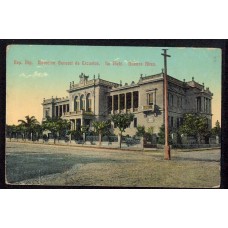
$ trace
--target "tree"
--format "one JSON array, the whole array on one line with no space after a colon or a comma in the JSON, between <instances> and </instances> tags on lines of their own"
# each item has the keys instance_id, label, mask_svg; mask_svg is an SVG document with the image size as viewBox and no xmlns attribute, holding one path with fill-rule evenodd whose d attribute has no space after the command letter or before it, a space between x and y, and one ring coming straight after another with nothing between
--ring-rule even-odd
<instances>
[{"instance_id":1,"label":"tree","mask_svg":"<svg viewBox=\"0 0 228 228\"><path fill-rule=\"evenodd\" d=\"M206 117L205 116L201 116L197 114L185 114L183 124L179 129L179 132L182 134L186 134L195 138L198 144L201 140L210 133L208 129L208 121Z\"/></svg>"},{"instance_id":2,"label":"tree","mask_svg":"<svg viewBox=\"0 0 228 228\"><path fill-rule=\"evenodd\" d=\"M164 145L165 143L165 125L163 124L160 128L160 130L158 134L159 139L158 137L158 143ZM172 143L171 133L170 135L171 131L169 130L169 135L168 139L170 146Z\"/></svg>"},{"instance_id":3,"label":"tree","mask_svg":"<svg viewBox=\"0 0 228 228\"><path fill-rule=\"evenodd\" d=\"M95 132L97 132L99 135L99 146L101 146L101 142L103 134L107 133L109 130L110 122L109 120L107 121L97 121L92 123L94 124L92 124L94 128Z\"/></svg>"},{"instance_id":4,"label":"tree","mask_svg":"<svg viewBox=\"0 0 228 228\"><path fill-rule=\"evenodd\" d=\"M67 133L71 134L71 139L78 140L82 138L82 134L81 130L72 130Z\"/></svg>"},{"instance_id":5,"label":"tree","mask_svg":"<svg viewBox=\"0 0 228 228\"><path fill-rule=\"evenodd\" d=\"M57 136L58 129L57 128L57 122L51 119L47 118L47 120L43 122L42 126L43 130L48 130L52 133L54 140L54 144L55 144Z\"/></svg>"},{"instance_id":6,"label":"tree","mask_svg":"<svg viewBox=\"0 0 228 228\"><path fill-rule=\"evenodd\" d=\"M221 134L221 129L219 121L217 120L215 124L215 127L211 129L211 134L214 136L219 136L220 138Z\"/></svg>"},{"instance_id":7,"label":"tree","mask_svg":"<svg viewBox=\"0 0 228 228\"><path fill-rule=\"evenodd\" d=\"M22 135L23 140L26 141L26 135L27 129L24 124L20 123L22 124L20 124L17 126L18 130Z\"/></svg>"},{"instance_id":8,"label":"tree","mask_svg":"<svg viewBox=\"0 0 228 228\"><path fill-rule=\"evenodd\" d=\"M146 126L142 126L138 125L137 129L136 136L141 137L142 137L146 140L144 141L152 141L152 136L154 129L153 127L149 127L146 132L145 127Z\"/></svg>"},{"instance_id":9,"label":"tree","mask_svg":"<svg viewBox=\"0 0 228 228\"><path fill-rule=\"evenodd\" d=\"M33 139L38 140L39 140L40 136L42 136L42 134L43 130L41 125L39 124L34 124L32 127L32 133L33 137L32 140L35 140Z\"/></svg>"},{"instance_id":10,"label":"tree","mask_svg":"<svg viewBox=\"0 0 228 228\"><path fill-rule=\"evenodd\" d=\"M6 125L6 133L8 137L9 135L10 140L10 142L13 136L14 133L15 135L16 131L16 126L14 125Z\"/></svg>"},{"instance_id":11,"label":"tree","mask_svg":"<svg viewBox=\"0 0 228 228\"><path fill-rule=\"evenodd\" d=\"M87 125L81 125L80 129L81 129L82 136L83 140L83 143L85 143L86 137L85 139L86 135L86 134L89 130L89 126Z\"/></svg>"},{"instance_id":12,"label":"tree","mask_svg":"<svg viewBox=\"0 0 228 228\"><path fill-rule=\"evenodd\" d=\"M57 132L59 137L58 138L58 139L63 136L64 137L69 133L71 125L69 121L68 120L64 120L60 118L57 120Z\"/></svg>"},{"instance_id":13,"label":"tree","mask_svg":"<svg viewBox=\"0 0 228 228\"><path fill-rule=\"evenodd\" d=\"M33 116L29 117L29 115L27 116L25 116L25 120L18 120L18 122L20 122L22 126L24 126L26 129L27 134L28 132L28 139L32 139L32 137L33 129L34 125L39 124L39 123L35 117Z\"/></svg>"},{"instance_id":14,"label":"tree","mask_svg":"<svg viewBox=\"0 0 228 228\"><path fill-rule=\"evenodd\" d=\"M151 141L152 144L153 140L152 136L154 132L154 126L153 128L152 126L148 128L146 133L147 139L147 140Z\"/></svg>"},{"instance_id":15,"label":"tree","mask_svg":"<svg viewBox=\"0 0 228 228\"><path fill-rule=\"evenodd\" d=\"M43 122L42 126L43 130L48 130L52 133L54 140L54 145L56 142L56 140L58 136L60 137L61 135L65 135L68 133L66 132L70 130L70 122L66 120L64 120L59 117L48 117L47 116L46 121Z\"/></svg>"},{"instance_id":16,"label":"tree","mask_svg":"<svg viewBox=\"0 0 228 228\"><path fill-rule=\"evenodd\" d=\"M129 128L130 123L134 120L134 114L130 113L125 113L123 114L117 114L111 115L111 119L116 127L119 129L120 133L120 147L121 149L122 135L124 131L125 133L125 130L128 126Z\"/></svg>"},{"instance_id":17,"label":"tree","mask_svg":"<svg viewBox=\"0 0 228 228\"><path fill-rule=\"evenodd\" d=\"M136 136L140 137L144 137L146 133L145 128L145 126L142 126L138 125L137 128Z\"/></svg>"},{"instance_id":18,"label":"tree","mask_svg":"<svg viewBox=\"0 0 228 228\"><path fill-rule=\"evenodd\" d=\"M81 125L80 129L81 129L82 134L87 133L89 129L89 126L85 125Z\"/></svg>"}]
</instances>

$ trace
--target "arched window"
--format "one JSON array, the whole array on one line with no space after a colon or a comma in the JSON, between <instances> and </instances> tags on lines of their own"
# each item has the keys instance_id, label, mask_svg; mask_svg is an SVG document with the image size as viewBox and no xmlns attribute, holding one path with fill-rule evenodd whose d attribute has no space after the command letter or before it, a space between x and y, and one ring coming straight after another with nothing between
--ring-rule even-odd
<instances>
[{"instance_id":1,"label":"arched window","mask_svg":"<svg viewBox=\"0 0 228 228\"><path fill-rule=\"evenodd\" d=\"M92 102L91 95L89 92L86 97L86 101L87 111L90 112L92 111Z\"/></svg>"},{"instance_id":2,"label":"arched window","mask_svg":"<svg viewBox=\"0 0 228 228\"><path fill-rule=\"evenodd\" d=\"M85 96L83 95L81 95L80 100L80 110L85 110Z\"/></svg>"},{"instance_id":3,"label":"arched window","mask_svg":"<svg viewBox=\"0 0 228 228\"><path fill-rule=\"evenodd\" d=\"M79 107L79 97L77 96L75 96L74 101L74 111L79 111L80 110Z\"/></svg>"}]
</instances>

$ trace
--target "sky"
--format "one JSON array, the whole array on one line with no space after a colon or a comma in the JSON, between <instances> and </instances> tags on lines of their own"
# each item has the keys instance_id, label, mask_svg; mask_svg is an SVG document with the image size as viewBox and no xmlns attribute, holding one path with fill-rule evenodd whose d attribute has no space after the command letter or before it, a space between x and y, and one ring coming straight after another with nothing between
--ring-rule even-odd
<instances>
[{"instance_id":1,"label":"sky","mask_svg":"<svg viewBox=\"0 0 228 228\"><path fill-rule=\"evenodd\" d=\"M80 74L83 73L90 76L91 80L94 74L97 79L99 73L101 79L108 80L119 83L121 79L123 84L133 81L138 82L140 74L149 75L160 73L164 65L164 60L161 54L164 47L137 47L89 46L43 45L9 45L7 48L6 73L6 124L18 124L18 119L23 119L27 115L36 117L40 123L42 119L42 104L43 98L60 97L66 97L70 82L78 83ZM216 48L173 48L169 47L167 53L172 56L168 60L168 74L180 80L191 81L193 76L195 81L208 87L214 95L212 102L212 123L213 127L217 119L221 124L221 50ZM37 63L44 61L55 62L55 65L44 65ZM100 65L82 65L82 62L95 62ZM141 66L129 66L128 62L135 63L141 63ZM73 65L64 65L59 63L69 62ZM121 66L113 63L121 63ZM145 62L150 63L145 66Z\"/></svg>"}]
</instances>

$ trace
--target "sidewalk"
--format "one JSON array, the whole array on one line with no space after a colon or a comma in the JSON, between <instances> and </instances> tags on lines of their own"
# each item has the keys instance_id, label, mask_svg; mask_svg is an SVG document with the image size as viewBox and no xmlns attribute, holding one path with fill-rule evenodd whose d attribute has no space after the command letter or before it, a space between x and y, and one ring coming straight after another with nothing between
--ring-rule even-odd
<instances>
[{"instance_id":1,"label":"sidewalk","mask_svg":"<svg viewBox=\"0 0 228 228\"><path fill-rule=\"evenodd\" d=\"M57 139L55 145L54 142L43 142L43 140L37 141L30 141L26 140L26 141L12 139L11 141L8 139L6 139L6 143L11 143L9 142L16 143L23 143L39 145L56 146L74 147L79 148L93 149L110 150L129 151L142 151L149 152L162 151L165 149L155 148L145 148L130 146L129 147L125 144L122 144L122 146L120 149L119 144L111 145L113 144L107 145L100 145L102 146L97 145L81 144L77 144L74 142L58 142L58 140ZM222 149L219 147L210 147L208 148L201 148L181 149L171 149L171 151L180 152L186 152L201 151L217 149Z\"/></svg>"},{"instance_id":2,"label":"sidewalk","mask_svg":"<svg viewBox=\"0 0 228 228\"><path fill-rule=\"evenodd\" d=\"M8 138L6 141L6 143L17 143L24 144L22 143L29 144L40 145L53 146L70 147L78 148L95 149L107 150L126 151L145 151L141 148L135 147L127 147L126 145L122 145L121 149L120 147L119 149L119 145L108 145L110 146L104 145L100 145L102 146L97 145L79 144L67 142L68 143L58 143L58 141L57 140L55 144L52 142L43 142L43 140L37 141L31 141L25 140L27 141L18 140L18 141L13 139L13 140L10 141Z\"/></svg>"}]
</instances>

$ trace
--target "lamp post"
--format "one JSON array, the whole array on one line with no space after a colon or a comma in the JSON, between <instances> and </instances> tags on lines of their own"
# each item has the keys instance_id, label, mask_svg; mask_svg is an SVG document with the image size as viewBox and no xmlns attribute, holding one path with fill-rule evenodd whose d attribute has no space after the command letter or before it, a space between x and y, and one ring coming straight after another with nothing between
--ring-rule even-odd
<instances>
[{"instance_id":1,"label":"lamp post","mask_svg":"<svg viewBox=\"0 0 228 228\"><path fill-rule=\"evenodd\" d=\"M167 55L167 50L169 49L161 49L165 52L164 53L160 54L164 56L164 95L165 113L165 140L164 155L164 159L166 160L170 160L171 158L170 151L169 140L168 142L169 136L169 126L168 119L168 88L167 71L167 57L172 57L169 55Z\"/></svg>"}]
</instances>

